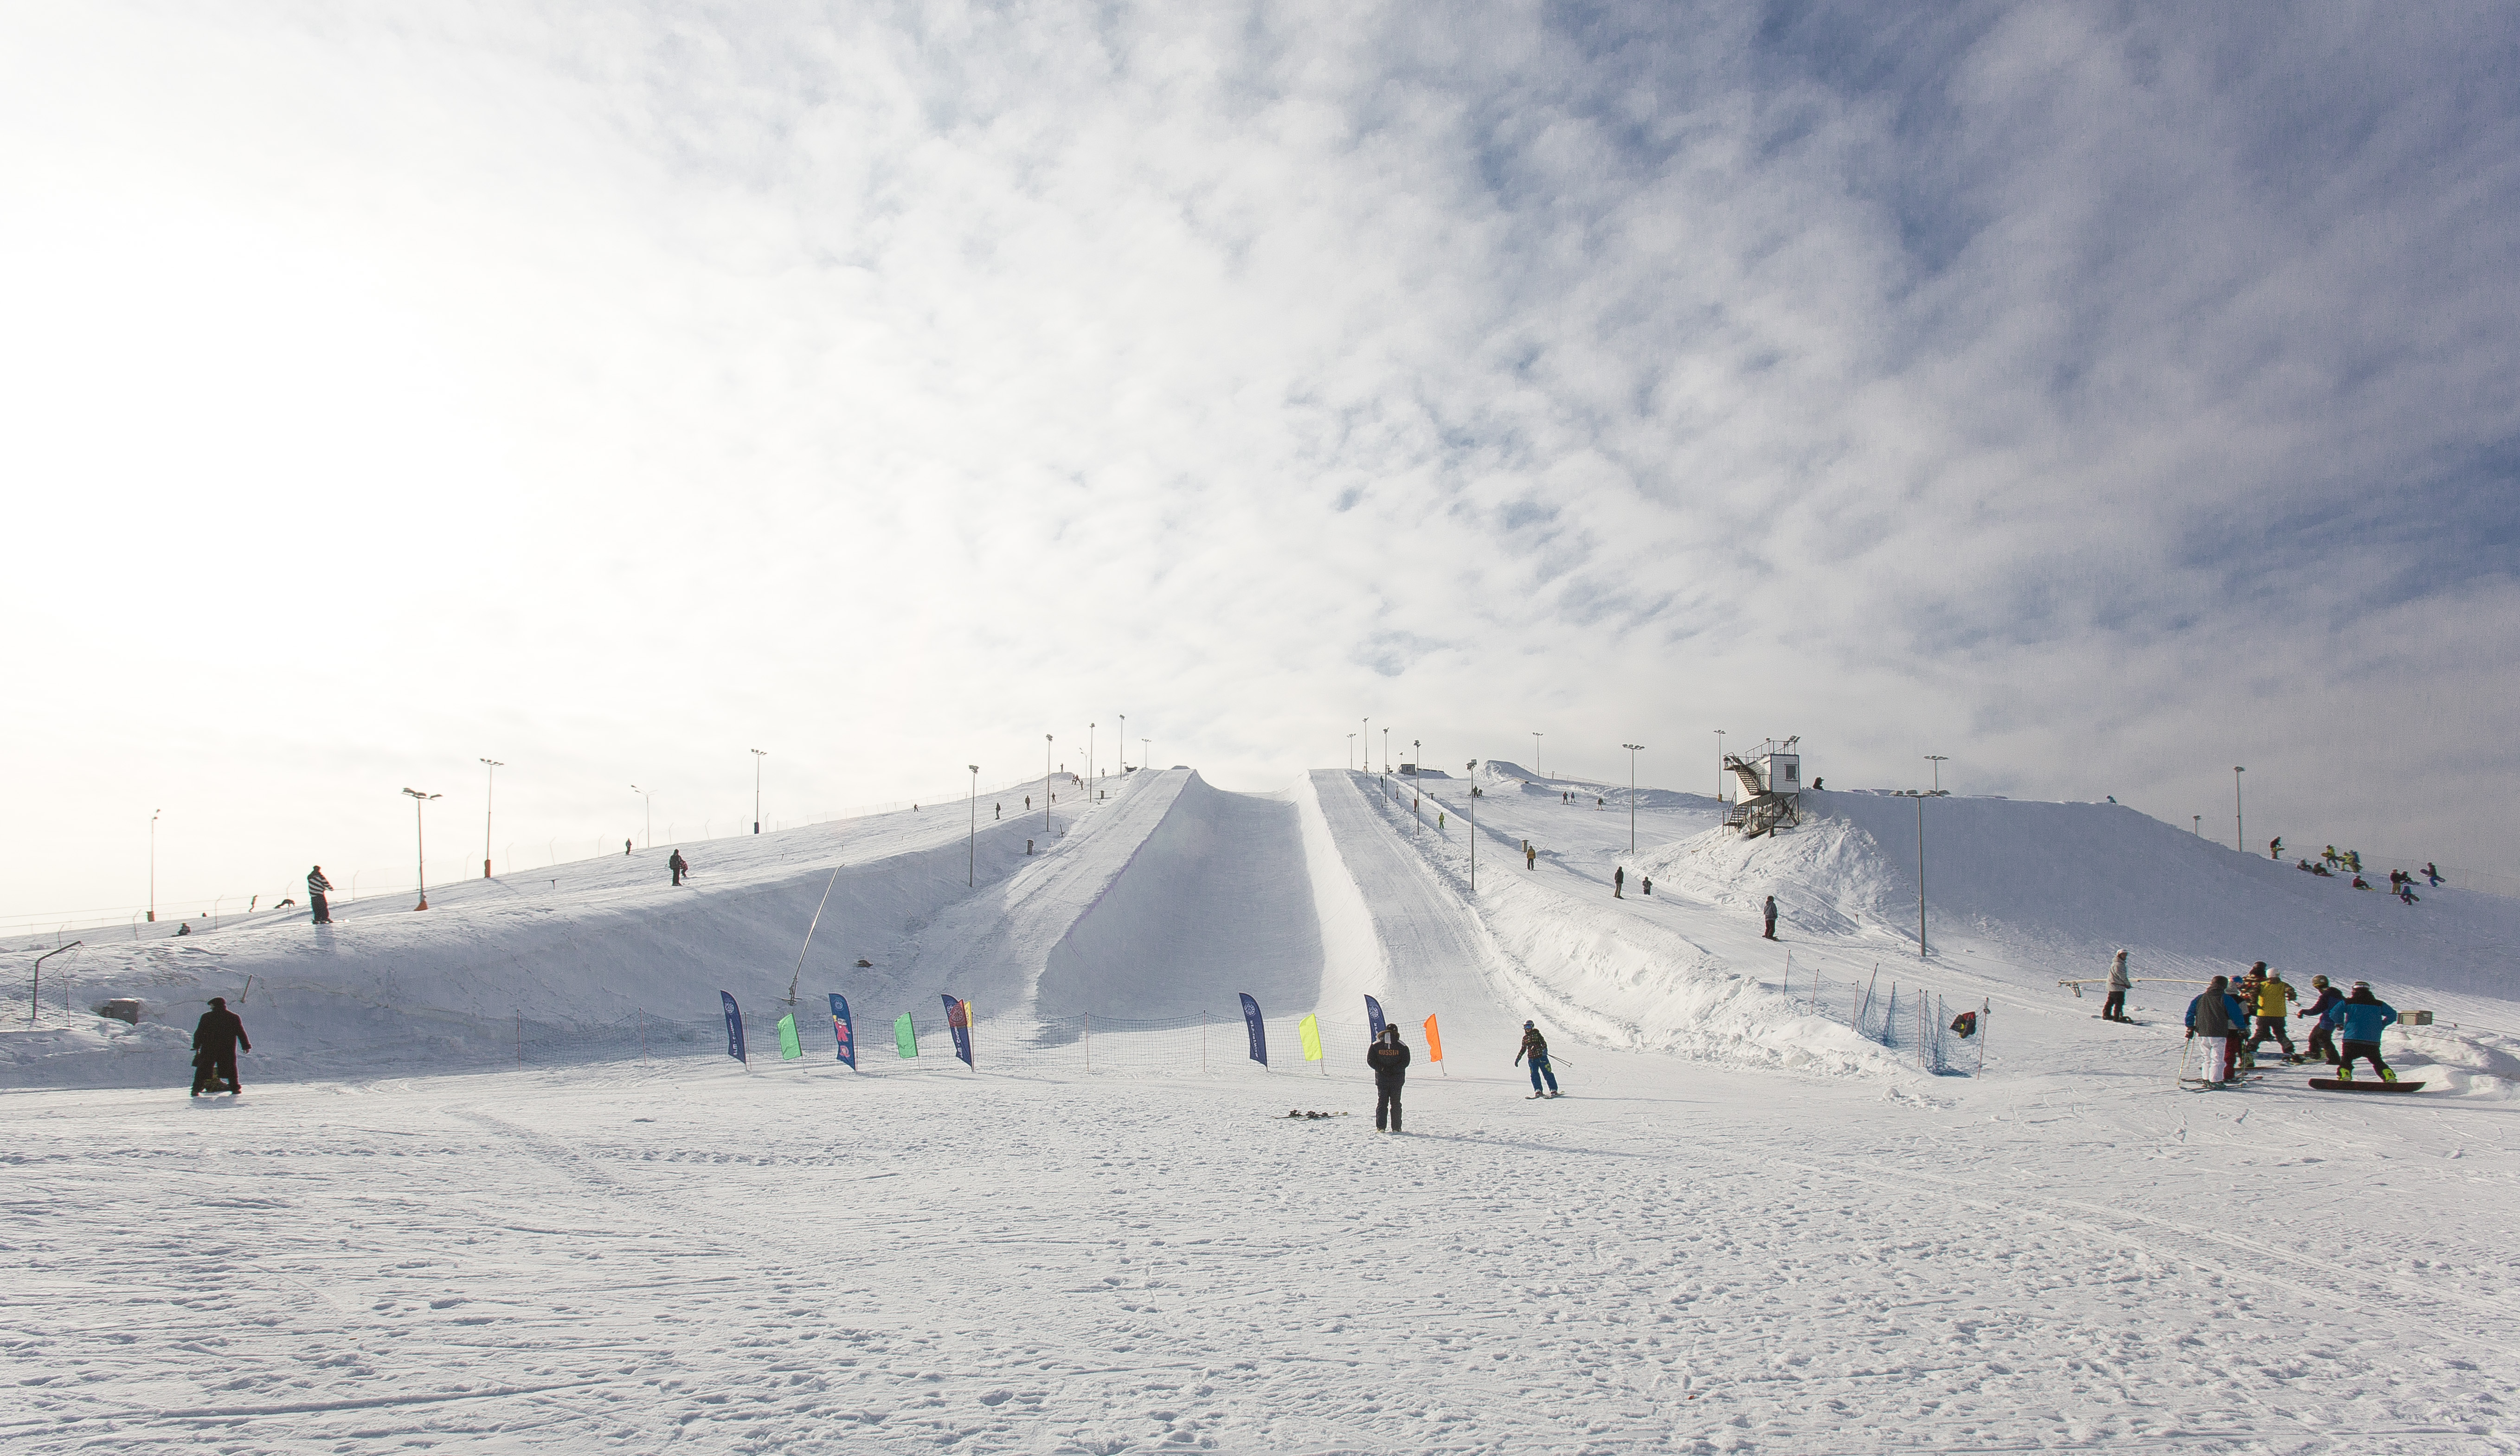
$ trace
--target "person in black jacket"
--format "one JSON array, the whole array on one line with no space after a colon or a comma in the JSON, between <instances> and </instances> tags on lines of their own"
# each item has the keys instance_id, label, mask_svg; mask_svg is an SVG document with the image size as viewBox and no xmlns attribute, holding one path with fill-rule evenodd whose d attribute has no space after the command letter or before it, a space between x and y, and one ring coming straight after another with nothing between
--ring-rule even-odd
<instances>
[{"instance_id":1,"label":"person in black jacket","mask_svg":"<svg viewBox=\"0 0 2520 1456\"><path fill-rule=\"evenodd\" d=\"M689 870L688 863L678 850L673 851L668 861L668 866L673 886L680 886Z\"/></svg>"},{"instance_id":2,"label":"person in black jacket","mask_svg":"<svg viewBox=\"0 0 2520 1456\"><path fill-rule=\"evenodd\" d=\"M1382 1035L1369 1049L1367 1060L1375 1078L1377 1097L1375 1116L1377 1131L1387 1130L1396 1134L1402 1131L1402 1092L1413 1052L1402 1041L1398 1027L1386 1026Z\"/></svg>"},{"instance_id":3,"label":"person in black jacket","mask_svg":"<svg viewBox=\"0 0 2520 1456\"><path fill-rule=\"evenodd\" d=\"M212 1008L200 1019L193 1039L195 1074L192 1095L198 1097L204 1091L242 1092L236 1060L239 1049L250 1052L250 1044L240 1017L229 1011L223 997L212 997L207 1004Z\"/></svg>"}]
</instances>

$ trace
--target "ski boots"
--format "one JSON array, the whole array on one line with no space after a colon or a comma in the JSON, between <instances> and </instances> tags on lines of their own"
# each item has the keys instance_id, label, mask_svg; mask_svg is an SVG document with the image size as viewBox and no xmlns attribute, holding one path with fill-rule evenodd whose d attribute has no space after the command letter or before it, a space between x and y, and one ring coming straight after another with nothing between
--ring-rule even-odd
<instances>
[{"instance_id":1,"label":"ski boots","mask_svg":"<svg viewBox=\"0 0 2520 1456\"><path fill-rule=\"evenodd\" d=\"M2380 1069L2379 1075L2384 1082L2396 1082L2399 1079L2393 1069L2384 1067Z\"/></svg>"}]
</instances>

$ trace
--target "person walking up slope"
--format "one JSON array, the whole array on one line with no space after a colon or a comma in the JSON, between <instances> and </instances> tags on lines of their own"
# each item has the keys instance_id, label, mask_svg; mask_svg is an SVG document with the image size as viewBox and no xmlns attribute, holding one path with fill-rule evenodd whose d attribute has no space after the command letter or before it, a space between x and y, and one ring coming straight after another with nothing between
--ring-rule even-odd
<instances>
[{"instance_id":1,"label":"person walking up slope","mask_svg":"<svg viewBox=\"0 0 2520 1456\"><path fill-rule=\"evenodd\" d=\"M2126 997L2132 984L2128 968L2128 950L2121 949L2114 953L2107 978L2107 994L2100 1014L2102 1019L2124 1022L2128 1020L2124 1009Z\"/></svg>"},{"instance_id":2,"label":"person walking up slope","mask_svg":"<svg viewBox=\"0 0 2520 1456\"><path fill-rule=\"evenodd\" d=\"M334 887L318 864L311 867L305 881L309 900L312 925L328 925L332 923L327 897Z\"/></svg>"},{"instance_id":3,"label":"person walking up slope","mask_svg":"<svg viewBox=\"0 0 2520 1456\"><path fill-rule=\"evenodd\" d=\"M1376 1087L1375 1125L1378 1131L1387 1130L1395 1135L1402 1132L1402 1095L1408 1067L1412 1059L1411 1049L1403 1042L1398 1027L1386 1025L1381 1037L1371 1045L1366 1058L1374 1075Z\"/></svg>"},{"instance_id":4,"label":"person walking up slope","mask_svg":"<svg viewBox=\"0 0 2520 1456\"><path fill-rule=\"evenodd\" d=\"M1532 1099L1543 1096L1543 1080L1547 1081L1546 1096L1561 1096L1554 1077L1545 1037L1538 1031L1533 1021L1524 1022L1523 1036L1515 1060L1518 1065L1528 1059L1529 1072L1533 1088Z\"/></svg>"},{"instance_id":5,"label":"person walking up slope","mask_svg":"<svg viewBox=\"0 0 2520 1456\"><path fill-rule=\"evenodd\" d=\"M2353 1063L2359 1059L2367 1059L2382 1081L2395 1082L2398 1075L2381 1059L2379 1041L2384 1029L2400 1019L2394 1008L2379 1000L2365 982L2356 982L2351 993L2328 1012L2327 1019L2342 1035L2341 1058L2337 1070L2338 1081L2354 1081Z\"/></svg>"},{"instance_id":6,"label":"person walking up slope","mask_svg":"<svg viewBox=\"0 0 2520 1456\"><path fill-rule=\"evenodd\" d=\"M677 848L670 856L668 862L672 885L679 887L689 871L689 864Z\"/></svg>"}]
</instances>

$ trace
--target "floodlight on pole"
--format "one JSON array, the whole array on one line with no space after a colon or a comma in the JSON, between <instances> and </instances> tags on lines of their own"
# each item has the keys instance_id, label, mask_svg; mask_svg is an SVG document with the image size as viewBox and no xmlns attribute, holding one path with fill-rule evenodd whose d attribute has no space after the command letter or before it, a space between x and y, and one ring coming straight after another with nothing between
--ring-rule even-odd
<instances>
[{"instance_id":1,"label":"floodlight on pole","mask_svg":"<svg viewBox=\"0 0 2520 1456\"><path fill-rule=\"evenodd\" d=\"M1051 783L1054 735L1045 733L1045 785L1043 809L1044 815L1044 836L1049 837L1053 821L1051 816Z\"/></svg>"},{"instance_id":2,"label":"floodlight on pole","mask_svg":"<svg viewBox=\"0 0 2520 1456\"><path fill-rule=\"evenodd\" d=\"M1622 747L1631 753L1631 795L1630 800L1631 821L1631 856L1637 852L1636 811L1637 807L1637 781L1635 754L1643 750L1643 745L1623 742Z\"/></svg>"},{"instance_id":3,"label":"floodlight on pole","mask_svg":"<svg viewBox=\"0 0 2520 1456\"><path fill-rule=\"evenodd\" d=\"M155 904L155 834L158 821L162 813L162 809L154 810L150 823L149 875L149 900L147 918L150 923L156 923Z\"/></svg>"},{"instance_id":4,"label":"floodlight on pole","mask_svg":"<svg viewBox=\"0 0 2520 1456\"><path fill-rule=\"evenodd\" d=\"M425 910L429 907L426 898L425 869L425 826L423 811L426 802L439 798L439 794L423 792L405 786L401 792L415 800L416 843L419 857L418 899L415 910Z\"/></svg>"},{"instance_id":5,"label":"floodlight on pole","mask_svg":"<svg viewBox=\"0 0 2520 1456\"><path fill-rule=\"evenodd\" d=\"M643 836L647 842L646 847L652 848L652 793L635 784L629 785L634 792L641 795L646 806L646 816Z\"/></svg>"},{"instance_id":6,"label":"floodlight on pole","mask_svg":"<svg viewBox=\"0 0 2520 1456\"><path fill-rule=\"evenodd\" d=\"M1413 816L1416 819L1417 833L1422 836L1422 810L1420 806L1421 793L1419 789L1413 787ZM1422 740L1412 740L1419 772L1422 774L1425 766L1422 748Z\"/></svg>"},{"instance_id":7,"label":"floodlight on pole","mask_svg":"<svg viewBox=\"0 0 2520 1456\"><path fill-rule=\"evenodd\" d=\"M1125 750L1126 738L1126 715L1121 713L1118 717L1119 727L1119 738L1120 766L1124 774L1127 771Z\"/></svg>"},{"instance_id":8,"label":"floodlight on pole","mask_svg":"<svg viewBox=\"0 0 2520 1456\"><path fill-rule=\"evenodd\" d=\"M1533 770L1534 777L1545 777L1541 768L1541 751L1542 745L1540 741L1544 736L1543 732L1534 730L1531 734L1535 739Z\"/></svg>"},{"instance_id":9,"label":"floodlight on pole","mask_svg":"<svg viewBox=\"0 0 2520 1456\"><path fill-rule=\"evenodd\" d=\"M1478 800L1483 796L1481 788L1473 781L1470 791L1470 808L1468 837L1469 841L1469 879L1471 892L1476 892L1476 856L1477 838L1476 812ZM1470 766L1474 772L1475 764L1474 760Z\"/></svg>"},{"instance_id":10,"label":"floodlight on pole","mask_svg":"<svg viewBox=\"0 0 2520 1456\"><path fill-rule=\"evenodd\" d=\"M1389 737L1390 729L1386 727L1384 733L1385 741L1382 772L1387 775L1390 771L1389 750Z\"/></svg>"},{"instance_id":11,"label":"floodlight on pole","mask_svg":"<svg viewBox=\"0 0 2520 1456\"><path fill-rule=\"evenodd\" d=\"M1351 772L1355 772L1356 768L1355 737L1359 735L1354 731L1347 734L1347 747L1346 768Z\"/></svg>"},{"instance_id":12,"label":"floodlight on pole","mask_svg":"<svg viewBox=\"0 0 2520 1456\"><path fill-rule=\"evenodd\" d=\"M1089 741L1087 781L1090 807L1092 800L1092 786L1094 779L1094 764L1097 723L1089 722Z\"/></svg>"},{"instance_id":13,"label":"floodlight on pole","mask_svg":"<svg viewBox=\"0 0 2520 1456\"><path fill-rule=\"evenodd\" d=\"M1142 759L1141 770L1146 771L1151 769L1150 739L1142 737Z\"/></svg>"},{"instance_id":14,"label":"floodlight on pole","mask_svg":"<svg viewBox=\"0 0 2520 1456\"><path fill-rule=\"evenodd\" d=\"M1948 761L1948 756L1936 754L1923 756L1934 765L1933 789L1939 793L1939 767L1942 762Z\"/></svg>"},{"instance_id":15,"label":"floodlight on pole","mask_svg":"<svg viewBox=\"0 0 2520 1456\"><path fill-rule=\"evenodd\" d=\"M970 804L970 825L967 842L967 886L975 886L976 802L976 777L980 766L971 765L968 767L971 775Z\"/></svg>"},{"instance_id":16,"label":"floodlight on pole","mask_svg":"<svg viewBox=\"0 0 2520 1456\"><path fill-rule=\"evenodd\" d=\"M2244 768L2236 765L2233 770L2234 776L2235 829L2235 848L2239 849L2243 854L2247 853L2242 816L2241 781L2240 775L2245 772Z\"/></svg>"},{"instance_id":17,"label":"floodlight on pole","mask_svg":"<svg viewBox=\"0 0 2520 1456\"><path fill-rule=\"evenodd\" d=\"M768 756L766 752L755 748L748 751L756 757L756 794L755 816L753 823L753 834L758 835L761 831L762 760Z\"/></svg>"},{"instance_id":18,"label":"floodlight on pole","mask_svg":"<svg viewBox=\"0 0 2520 1456\"><path fill-rule=\"evenodd\" d=\"M1719 729L1713 731L1718 741L1717 801L1721 805L1724 801L1725 767L1723 747L1723 741L1727 731Z\"/></svg>"},{"instance_id":19,"label":"floodlight on pole","mask_svg":"<svg viewBox=\"0 0 2520 1456\"><path fill-rule=\"evenodd\" d=\"M1922 816L1922 803L1925 798L1946 796L1943 790L1934 789L1898 791L1902 796L1911 797L1916 803L1918 858L1917 869L1918 891L1919 951L1920 957L1930 956L1927 936L1925 881L1924 873L1925 854L1924 821Z\"/></svg>"},{"instance_id":20,"label":"floodlight on pole","mask_svg":"<svg viewBox=\"0 0 2520 1456\"><path fill-rule=\"evenodd\" d=\"M485 784L485 837L484 879L492 878L492 815L494 802L495 769L505 765L501 762L482 757L477 760L486 766Z\"/></svg>"}]
</instances>

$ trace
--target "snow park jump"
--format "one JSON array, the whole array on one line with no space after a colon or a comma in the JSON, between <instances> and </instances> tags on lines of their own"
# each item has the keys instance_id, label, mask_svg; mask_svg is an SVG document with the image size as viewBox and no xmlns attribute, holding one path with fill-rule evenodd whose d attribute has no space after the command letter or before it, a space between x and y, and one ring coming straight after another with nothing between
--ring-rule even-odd
<instances>
[{"instance_id":1,"label":"snow park jump","mask_svg":"<svg viewBox=\"0 0 2520 1456\"><path fill-rule=\"evenodd\" d=\"M1325 770L1264 793L1225 792L1189 770L1134 773L1027 855L1038 821L978 828L905 813L681 847L700 875L677 887L634 855L431 891L433 910L336 904L330 927L283 917L53 960L30 1028L0 1035L13 1127L11 1241L45 1292L14 1302L11 1329L104 1378L19 1390L12 1439L30 1451L245 1422L271 1450L356 1441L377 1400L405 1401L408 1431L694 1429L808 1448L832 1430L884 1450L1000 1427L1105 1450L1142 1440L1407 1450L1479 1439L1655 1452L1721 1431L1764 1430L1781 1449L1845 1449L1844 1410L1922 1421L1930 1449L2069 1430L2140 1446L2278 1391L2288 1419L2448 1429L2507 1381L2504 1219L2468 1180L2520 1171L2500 1120L2520 1104L2520 1044L2503 949L2520 938L2520 903L2447 887L2408 906L2217 847L2115 806L1949 797L1923 803L1932 953L1915 949L1917 800L1815 790L1753 838L1711 797L1552 778L1497 761L1445 781ZM2263 959L2288 987L2371 982L2400 1009L2382 1043L2408 1096L2337 1097L2326 1065L2265 1056L2199 1100L2185 1020L2206 980ZM225 1395L145 1331L176 1284L216 1299L252 1397ZM243 1094L203 1096L173 1122L199 1003L217 993L250 1033ZM2127 1019L2103 1021L2059 982L2104 982L2118 949L2131 969ZM1523 1088L1524 1023L1545 1039L1551 1095ZM829 1008L834 1055L810 1052L795 1001ZM120 1272L99 1285L76 1273L108 1230ZM856 1019L895 1025L893 1051L867 1056ZM1496 1318L1515 1328L1509 1376L1489 1357ZM106 996L142 1004L129 1022L83 1009ZM1333 1272L1369 1253L1382 1273L1360 1285ZM1470 889L1471 788L1486 862ZM2346 1307L2373 1320L2350 1341L2331 1322ZM2073 1374L2106 1341L2109 1376Z\"/></svg>"}]
</instances>

